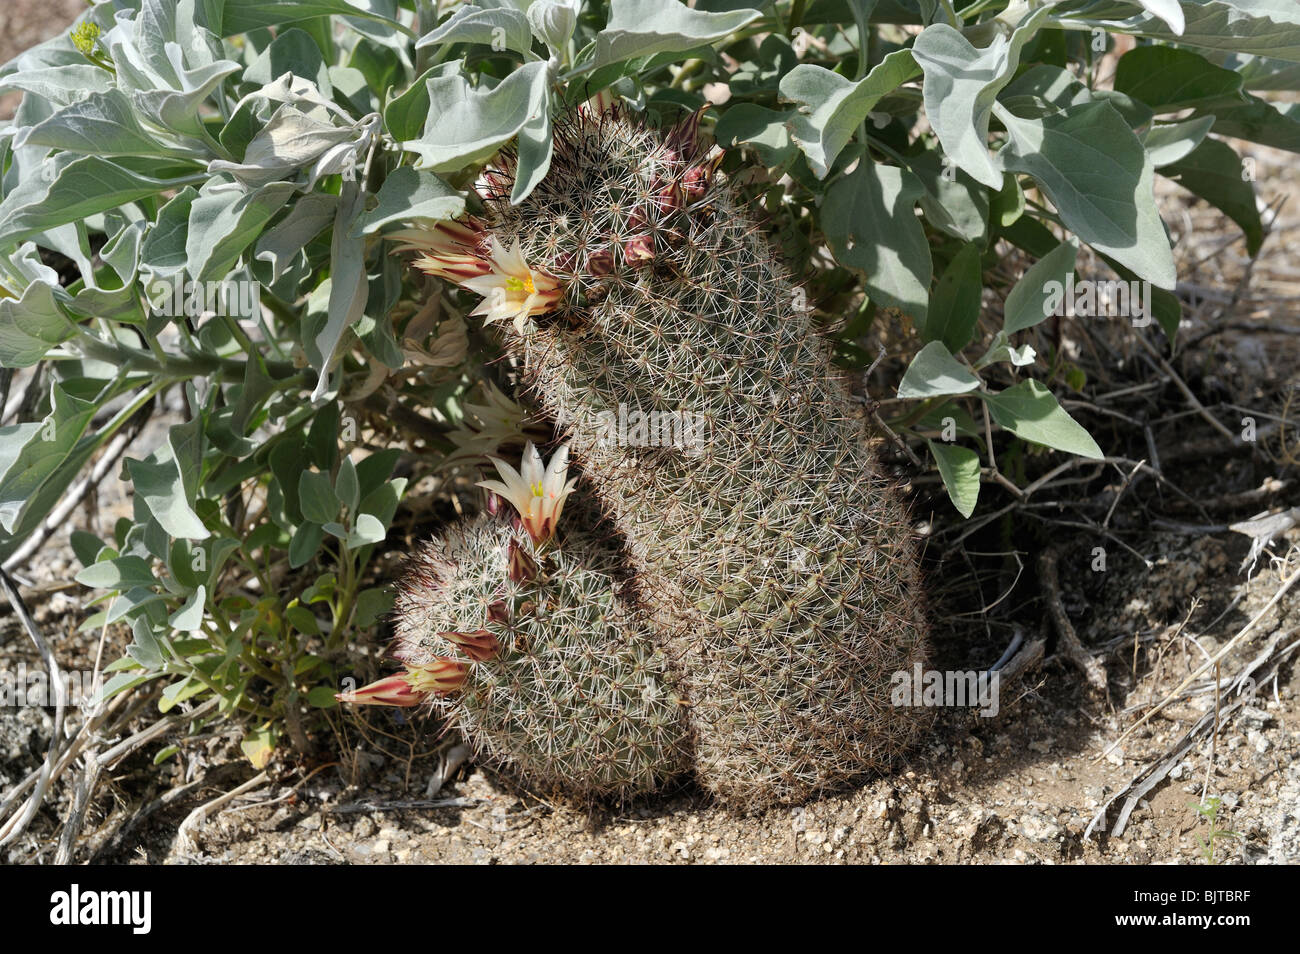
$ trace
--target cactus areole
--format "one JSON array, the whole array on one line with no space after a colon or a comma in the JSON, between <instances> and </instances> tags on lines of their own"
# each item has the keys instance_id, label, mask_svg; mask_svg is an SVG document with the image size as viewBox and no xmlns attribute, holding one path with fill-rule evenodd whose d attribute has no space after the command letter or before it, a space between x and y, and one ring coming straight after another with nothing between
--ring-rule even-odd
<instances>
[{"instance_id":1,"label":"cactus areole","mask_svg":"<svg viewBox=\"0 0 1300 954\"><path fill-rule=\"evenodd\" d=\"M690 773L720 800L740 809L792 802L889 766L925 730L926 709L890 705L890 676L925 661L926 631L914 546L905 510L877 468L850 395L785 268L696 137L694 118L663 135L615 114L580 111L559 123L550 172L523 203L510 205L514 163L508 155L483 176L481 216L401 234L415 266L484 296L477 313L499 328L532 396L553 418L581 477L574 492L591 506L571 507L557 527L539 521L564 503L543 495L572 490L562 471L530 458L503 489L526 521L484 516L425 545L400 589L396 654L408 668L396 697L428 685L430 702L455 716L478 752L539 787L588 798L647 792ZM612 426L631 410L658 420L691 421L686 440L639 440ZM446 673L450 657L465 662L465 672Z\"/></svg>"}]
</instances>

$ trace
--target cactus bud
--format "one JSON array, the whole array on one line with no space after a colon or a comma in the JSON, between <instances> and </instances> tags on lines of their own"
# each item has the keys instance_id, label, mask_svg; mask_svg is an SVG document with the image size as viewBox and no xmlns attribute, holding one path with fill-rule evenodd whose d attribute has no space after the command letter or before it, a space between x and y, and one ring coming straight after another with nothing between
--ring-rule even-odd
<instances>
[{"instance_id":1,"label":"cactus bud","mask_svg":"<svg viewBox=\"0 0 1300 954\"><path fill-rule=\"evenodd\" d=\"M446 631L438 634L443 638L454 644L473 660L477 662L484 662L495 657L499 651L500 646L496 636L484 628L471 632Z\"/></svg>"},{"instance_id":2,"label":"cactus bud","mask_svg":"<svg viewBox=\"0 0 1300 954\"><path fill-rule=\"evenodd\" d=\"M655 256L655 245L653 236L649 234L641 234L630 239L624 243L623 248L625 259L632 268L639 268L653 260Z\"/></svg>"},{"instance_id":3,"label":"cactus bud","mask_svg":"<svg viewBox=\"0 0 1300 954\"><path fill-rule=\"evenodd\" d=\"M501 625L507 625L510 621L510 613L506 603L500 599L489 604L487 610L488 621L494 623Z\"/></svg>"},{"instance_id":4,"label":"cactus bud","mask_svg":"<svg viewBox=\"0 0 1300 954\"><path fill-rule=\"evenodd\" d=\"M602 277L613 272L615 264L614 257L611 251L607 249L600 249L589 256L587 262L587 272L594 277Z\"/></svg>"},{"instance_id":5,"label":"cactus bud","mask_svg":"<svg viewBox=\"0 0 1300 954\"><path fill-rule=\"evenodd\" d=\"M688 158L694 154L698 147L697 137L699 125L704 112L709 108L709 103L693 112L669 130L664 140L664 148L671 154Z\"/></svg>"},{"instance_id":6,"label":"cactus bud","mask_svg":"<svg viewBox=\"0 0 1300 954\"><path fill-rule=\"evenodd\" d=\"M514 583L527 583L536 580L538 573L538 566L536 560L527 552L523 548L516 539L512 539L508 547L509 577Z\"/></svg>"},{"instance_id":7,"label":"cactus bud","mask_svg":"<svg viewBox=\"0 0 1300 954\"><path fill-rule=\"evenodd\" d=\"M444 695L459 690L463 685L468 669L466 665L448 657L434 656L430 662L419 665L406 664L406 672L392 674L357 690L335 694L336 701L357 705L377 705L399 707L412 707L420 705L433 695Z\"/></svg>"}]
</instances>

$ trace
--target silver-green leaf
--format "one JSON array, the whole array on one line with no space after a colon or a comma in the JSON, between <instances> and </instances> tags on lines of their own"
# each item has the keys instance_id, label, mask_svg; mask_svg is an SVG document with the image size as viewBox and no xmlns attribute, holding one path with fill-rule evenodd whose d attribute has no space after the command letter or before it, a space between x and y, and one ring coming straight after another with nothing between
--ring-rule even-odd
<instances>
[{"instance_id":1,"label":"silver-green leaf","mask_svg":"<svg viewBox=\"0 0 1300 954\"><path fill-rule=\"evenodd\" d=\"M1053 394L1039 381L1030 379L999 393L982 395L994 420L1006 430L1028 441L1091 459L1101 459L1104 455L1092 436L1062 409Z\"/></svg>"},{"instance_id":2,"label":"silver-green leaf","mask_svg":"<svg viewBox=\"0 0 1300 954\"><path fill-rule=\"evenodd\" d=\"M1037 31L1051 10L1044 6L1026 18L1009 37L997 35L988 47L981 49L974 46L958 31L943 22L930 25L916 38L912 53L925 75L923 91L927 117L949 158L960 168L989 188L998 189L1003 185L1001 171L990 156L988 148L989 126L992 108L998 94L1011 80L1018 66L1021 50Z\"/></svg>"},{"instance_id":3,"label":"silver-green leaf","mask_svg":"<svg viewBox=\"0 0 1300 954\"><path fill-rule=\"evenodd\" d=\"M898 387L898 398L917 399L968 393L979 389L980 381L966 366L957 361L941 341L933 341L923 347L912 360Z\"/></svg>"},{"instance_id":4,"label":"silver-green leaf","mask_svg":"<svg viewBox=\"0 0 1300 954\"><path fill-rule=\"evenodd\" d=\"M694 10L675 0L611 0L609 17L606 27L597 35L593 60L583 66L593 69L636 57L646 57L661 53L686 51L721 39L758 19L761 15L757 9L740 9L719 13Z\"/></svg>"},{"instance_id":5,"label":"silver-green leaf","mask_svg":"<svg viewBox=\"0 0 1300 954\"><path fill-rule=\"evenodd\" d=\"M1153 193L1154 170L1150 157L1126 122L1108 102L1093 102L1039 119L1022 119L1005 110L999 112L1012 138L997 155L1005 169L1033 176L1056 207L1066 227L1098 251L1108 255L1158 287L1172 290L1176 281L1176 269L1168 239L1155 204Z\"/></svg>"},{"instance_id":6,"label":"silver-green leaf","mask_svg":"<svg viewBox=\"0 0 1300 954\"><path fill-rule=\"evenodd\" d=\"M855 170L837 180L828 191L822 207L822 226L837 262L862 272L869 296L881 304L896 307L923 323L928 305L928 290L932 272L932 260L924 229L914 210L924 188L913 174L897 167L877 164L864 157Z\"/></svg>"}]
</instances>

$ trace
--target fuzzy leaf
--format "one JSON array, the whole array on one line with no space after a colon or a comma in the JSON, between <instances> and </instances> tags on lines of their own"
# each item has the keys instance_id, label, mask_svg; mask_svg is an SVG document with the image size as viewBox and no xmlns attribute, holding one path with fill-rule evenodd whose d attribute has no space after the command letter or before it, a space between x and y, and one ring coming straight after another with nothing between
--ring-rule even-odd
<instances>
[{"instance_id":1,"label":"fuzzy leaf","mask_svg":"<svg viewBox=\"0 0 1300 954\"><path fill-rule=\"evenodd\" d=\"M167 444L142 461L128 458L126 463L136 494L167 533L174 538L201 540L209 536L209 532L192 507L196 497L202 457L202 418L196 417L190 421L170 428Z\"/></svg>"},{"instance_id":2,"label":"fuzzy leaf","mask_svg":"<svg viewBox=\"0 0 1300 954\"><path fill-rule=\"evenodd\" d=\"M791 137L808 157L809 164L820 179L825 177L834 161L860 124L880 99L920 73L911 51L899 50L888 55L858 82L852 82L827 69L810 64L799 64L780 80L780 92L783 97L799 104L800 110L788 123Z\"/></svg>"},{"instance_id":3,"label":"fuzzy leaf","mask_svg":"<svg viewBox=\"0 0 1300 954\"><path fill-rule=\"evenodd\" d=\"M980 314L982 286L981 275L981 253L978 245L966 244L954 257L937 281L921 331L922 339L928 341L941 341L951 353L960 352L971 340Z\"/></svg>"},{"instance_id":4,"label":"fuzzy leaf","mask_svg":"<svg viewBox=\"0 0 1300 954\"><path fill-rule=\"evenodd\" d=\"M1207 116L1175 123L1153 124L1142 137L1143 144L1151 158L1153 166L1158 169L1179 161L1189 155L1203 140L1215 121L1215 116Z\"/></svg>"},{"instance_id":5,"label":"fuzzy leaf","mask_svg":"<svg viewBox=\"0 0 1300 954\"><path fill-rule=\"evenodd\" d=\"M608 24L597 36L594 59L583 67L596 68L636 57L647 57L658 53L687 51L721 39L761 17L760 11L752 9L738 9L720 13L710 13L692 9L674 0L611 0Z\"/></svg>"},{"instance_id":6,"label":"fuzzy leaf","mask_svg":"<svg viewBox=\"0 0 1300 954\"><path fill-rule=\"evenodd\" d=\"M1158 114L1216 103L1241 101L1242 78L1232 71L1214 65L1192 51L1164 46L1141 46L1130 51L1120 58L1116 68L1114 89L1146 104Z\"/></svg>"},{"instance_id":7,"label":"fuzzy leaf","mask_svg":"<svg viewBox=\"0 0 1300 954\"><path fill-rule=\"evenodd\" d=\"M376 195L377 202L374 208L362 214L353 229L354 237L372 234L391 223L402 221L429 223L456 218L465 211L465 198L436 175L408 166L402 166L390 173Z\"/></svg>"},{"instance_id":8,"label":"fuzzy leaf","mask_svg":"<svg viewBox=\"0 0 1300 954\"><path fill-rule=\"evenodd\" d=\"M13 534L37 492L71 453L81 439L96 409L94 404L70 395L59 382L51 386L51 411L41 422L0 426L0 524L6 533Z\"/></svg>"},{"instance_id":9,"label":"fuzzy leaf","mask_svg":"<svg viewBox=\"0 0 1300 954\"><path fill-rule=\"evenodd\" d=\"M456 171L488 158L547 109L548 70L545 62L532 62L517 69L492 89L474 89L465 75L434 76L426 81L429 103L426 122L421 137L404 143L404 148L420 155L423 166L433 172Z\"/></svg>"},{"instance_id":10,"label":"fuzzy leaf","mask_svg":"<svg viewBox=\"0 0 1300 954\"><path fill-rule=\"evenodd\" d=\"M406 33L410 33L394 19L346 0L223 0L220 17L221 35L226 37L322 16L339 16L369 19L394 26Z\"/></svg>"},{"instance_id":11,"label":"fuzzy leaf","mask_svg":"<svg viewBox=\"0 0 1300 954\"><path fill-rule=\"evenodd\" d=\"M1153 198L1153 164L1138 138L1109 103L1096 101L1041 119L1022 119L1005 112L1001 114L1012 138L997 156L1007 170L1033 175L1056 207L1065 225L1090 246L1111 256L1160 288L1173 289L1176 275L1172 252Z\"/></svg>"},{"instance_id":12,"label":"fuzzy leaf","mask_svg":"<svg viewBox=\"0 0 1300 954\"><path fill-rule=\"evenodd\" d=\"M234 268L247 247L261 235L266 223L283 209L285 201L295 190L293 183L273 182L249 192L221 186L219 180L210 180L192 201L189 213L186 239L186 271L197 281L223 278Z\"/></svg>"},{"instance_id":13,"label":"fuzzy leaf","mask_svg":"<svg viewBox=\"0 0 1300 954\"><path fill-rule=\"evenodd\" d=\"M116 88L102 93L94 93L61 109L44 121L19 132L15 139L15 147L29 144L88 155L111 156L149 156L186 155L185 151L163 145L142 127L127 96Z\"/></svg>"},{"instance_id":14,"label":"fuzzy leaf","mask_svg":"<svg viewBox=\"0 0 1300 954\"><path fill-rule=\"evenodd\" d=\"M1241 227L1246 237L1246 252L1253 257L1262 245L1264 234L1252 182L1243 173L1241 158L1228 144L1216 139L1205 139L1197 148L1184 158L1165 167L1161 173L1175 180L1184 188L1215 206Z\"/></svg>"},{"instance_id":15,"label":"fuzzy leaf","mask_svg":"<svg viewBox=\"0 0 1300 954\"><path fill-rule=\"evenodd\" d=\"M1182 11L1185 21L1183 29L1179 32L1149 13L1135 16L1123 21L1093 21L1105 29L1177 41L1182 45L1271 57L1292 62L1300 62L1300 5L1291 0L1183 0Z\"/></svg>"},{"instance_id":16,"label":"fuzzy leaf","mask_svg":"<svg viewBox=\"0 0 1300 954\"><path fill-rule=\"evenodd\" d=\"M304 340L304 349L310 363L320 374L312 396L313 401L319 401L329 391L330 369L335 351L345 329L360 319L366 306L368 289L365 256L365 239L352 235L364 201L357 182L346 182L337 210L331 244L331 271L328 303L324 325L313 327Z\"/></svg>"},{"instance_id":17,"label":"fuzzy leaf","mask_svg":"<svg viewBox=\"0 0 1300 954\"><path fill-rule=\"evenodd\" d=\"M1284 106L1273 104L1253 96L1248 96L1246 103L1217 106L1207 112L1215 117L1214 131L1219 135L1244 139L1264 145L1293 152L1300 152L1300 103L1291 103Z\"/></svg>"},{"instance_id":18,"label":"fuzzy leaf","mask_svg":"<svg viewBox=\"0 0 1300 954\"><path fill-rule=\"evenodd\" d=\"M932 341L921 349L913 359L899 385L897 393L899 398L908 399L927 398L944 395L964 394L978 389L981 381L963 365L957 361L941 341Z\"/></svg>"},{"instance_id":19,"label":"fuzzy leaf","mask_svg":"<svg viewBox=\"0 0 1300 954\"><path fill-rule=\"evenodd\" d=\"M50 349L72 337L77 331L58 306L53 287L43 281L34 281L25 288L20 298L0 297L0 367L9 368L29 367L39 362Z\"/></svg>"},{"instance_id":20,"label":"fuzzy leaf","mask_svg":"<svg viewBox=\"0 0 1300 954\"><path fill-rule=\"evenodd\" d=\"M908 158L910 169L926 188L919 203L928 221L944 232L965 242L976 242L982 247L987 245L988 230L990 215L990 198L988 190L963 171L953 168L944 168L938 149L930 149Z\"/></svg>"},{"instance_id":21,"label":"fuzzy leaf","mask_svg":"<svg viewBox=\"0 0 1300 954\"><path fill-rule=\"evenodd\" d=\"M992 106L998 94L1011 80L1019 63L1021 50L1037 31L1051 9L1044 6L1024 20L1009 38L999 35L984 49L975 48L961 33L944 23L931 24L915 40L913 55L925 74L923 93L927 116L947 154L955 164L981 183L993 189L1002 188L1002 174L990 156L987 143Z\"/></svg>"},{"instance_id":22,"label":"fuzzy leaf","mask_svg":"<svg viewBox=\"0 0 1300 954\"><path fill-rule=\"evenodd\" d=\"M156 671L163 666L165 659L162 648L147 617L143 615L135 616L132 628L134 640L127 648L128 655L139 663L148 671Z\"/></svg>"},{"instance_id":23,"label":"fuzzy leaf","mask_svg":"<svg viewBox=\"0 0 1300 954\"><path fill-rule=\"evenodd\" d=\"M773 167L781 165L796 153L796 147L792 146L788 125L792 115L788 112L778 112L750 103L737 103L724 112L719 119L714 132L717 143L724 148L733 148L743 143L751 144L765 166Z\"/></svg>"},{"instance_id":24,"label":"fuzzy leaf","mask_svg":"<svg viewBox=\"0 0 1300 954\"><path fill-rule=\"evenodd\" d=\"M1041 323L1048 315L1049 283L1058 282L1063 289L1069 274L1074 270L1078 247L1074 241L1065 241L1032 265L1012 289L1005 300L1003 329L1008 335Z\"/></svg>"},{"instance_id":25,"label":"fuzzy leaf","mask_svg":"<svg viewBox=\"0 0 1300 954\"><path fill-rule=\"evenodd\" d=\"M96 214L174 187L175 183L134 172L97 156L82 156L66 162L59 156L51 160L46 169L48 176L32 177L9 193L0 204L0 247L10 246L26 238L65 224L79 221Z\"/></svg>"},{"instance_id":26,"label":"fuzzy leaf","mask_svg":"<svg viewBox=\"0 0 1300 954\"><path fill-rule=\"evenodd\" d=\"M303 515L308 520L315 523L324 524L335 521L339 513L340 502L334 491L327 474L314 471L303 471L299 479L298 492Z\"/></svg>"},{"instance_id":27,"label":"fuzzy leaf","mask_svg":"<svg viewBox=\"0 0 1300 954\"><path fill-rule=\"evenodd\" d=\"M290 566L295 569L303 566L311 560L319 550L324 538L324 533L321 523L305 522L297 527L291 539L288 551Z\"/></svg>"},{"instance_id":28,"label":"fuzzy leaf","mask_svg":"<svg viewBox=\"0 0 1300 954\"><path fill-rule=\"evenodd\" d=\"M99 67L86 63L22 69L0 79L0 92L21 91L48 101L56 106L66 106L84 98L88 92L107 92L110 88L111 74Z\"/></svg>"},{"instance_id":29,"label":"fuzzy leaf","mask_svg":"<svg viewBox=\"0 0 1300 954\"><path fill-rule=\"evenodd\" d=\"M896 307L923 324L926 314L932 265L926 233L913 210L924 188L914 175L897 167L875 164L865 157L853 172L837 180L828 191L822 207L822 226L837 261L864 274L867 293L881 304Z\"/></svg>"},{"instance_id":30,"label":"fuzzy leaf","mask_svg":"<svg viewBox=\"0 0 1300 954\"><path fill-rule=\"evenodd\" d=\"M158 581L151 565L140 556L131 556L116 557L96 563L84 569L76 575L75 580L83 585L98 589L110 589L124 591L134 586L155 586Z\"/></svg>"},{"instance_id":31,"label":"fuzzy leaf","mask_svg":"<svg viewBox=\"0 0 1300 954\"><path fill-rule=\"evenodd\" d=\"M243 161L238 163L221 160L209 162L209 171L230 173L250 189L265 185L303 172L332 150L357 142L361 133L355 126L337 126L308 114L285 102L278 107L269 121L254 137L245 150Z\"/></svg>"},{"instance_id":32,"label":"fuzzy leaf","mask_svg":"<svg viewBox=\"0 0 1300 954\"><path fill-rule=\"evenodd\" d=\"M974 451L964 447L927 440L927 444L933 456L947 492L955 508L965 518L969 518L973 512L977 503L980 489L980 466L978 454Z\"/></svg>"},{"instance_id":33,"label":"fuzzy leaf","mask_svg":"<svg viewBox=\"0 0 1300 954\"><path fill-rule=\"evenodd\" d=\"M1104 455L1092 437L1062 409L1053 394L1041 382L1031 379L996 394L983 394L993 418L1004 429L1028 441L1091 459L1101 459Z\"/></svg>"},{"instance_id":34,"label":"fuzzy leaf","mask_svg":"<svg viewBox=\"0 0 1300 954\"><path fill-rule=\"evenodd\" d=\"M206 589L204 585L200 584L186 602L174 613L170 616L168 621L173 629L184 632L195 632L201 629L206 601Z\"/></svg>"},{"instance_id":35,"label":"fuzzy leaf","mask_svg":"<svg viewBox=\"0 0 1300 954\"><path fill-rule=\"evenodd\" d=\"M1175 35L1181 35L1185 28L1185 18L1178 0L1135 0L1139 5L1153 16L1163 21Z\"/></svg>"},{"instance_id":36,"label":"fuzzy leaf","mask_svg":"<svg viewBox=\"0 0 1300 954\"><path fill-rule=\"evenodd\" d=\"M460 8L442 24L421 38L416 44L417 50L454 43L467 43L487 45L497 52L511 50L530 57L533 37L528 18L523 12L507 7L486 10L470 4Z\"/></svg>"},{"instance_id":37,"label":"fuzzy leaf","mask_svg":"<svg viewBox=\"0 0 1300 954\"><path fill-rule=\"evenodd\" d=\"M255 261L269 263L271 282L278 281L282 274L303 251L304 247L335 220L339 198L333 194L313 192L299 197L287 215L272 228L262 233L257 240L254 256Z\"/></svg>"}]
</instances>

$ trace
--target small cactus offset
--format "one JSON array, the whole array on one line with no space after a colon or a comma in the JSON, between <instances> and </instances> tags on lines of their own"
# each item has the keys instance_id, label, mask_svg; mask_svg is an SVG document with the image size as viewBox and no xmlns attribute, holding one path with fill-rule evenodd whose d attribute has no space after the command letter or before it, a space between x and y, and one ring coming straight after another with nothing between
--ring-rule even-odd
<instances>
[{"instance_id":1,"label":"small cactus offset","mask_svg":"<svg viewBox=\"0 0 1300 954\"><path fill-rule=\"evenodd\" d=\"M582 799L623 796L655 789L688 767L688 752L679 696L665 683L664 658L615 587L618 551L584 531L570 530L562 547L539 554L528 535L485 515L424 544L412 560L398 597L395 654L416 681L425 673L448 673L452 681L433 686L425 696L454 717L477 753L536 789L562 791Z\"/></svg>"},{"instance_id":2,"label":"small cactus offset","mask_svg":"<svg viewBox=\"0 0 1300 954\"><path fill-rule=\"evenodd\" d=\"M533 398L553 417L587 480L582 487L617 530L619 571L632 579L635 604L601 597L598 621L645 620L644 629L622 637L628 666L641 659L641 638L661 652L689 719L692 768L703 785L728 804L747 807L793 802L890 764L925 726L925 710L890 705L889 676L924 660L926 633L917 565L905 510L876 468L847 389L789 276L711 159L697 145L693 120L661 135L615 115L579 111L558 130L550 173L522 204L511 205L512 164L508 157L485 175L481 216L404 236L418 267L484 295L478 313L503 325L507 349L520 359ZM503 677L447 703L488 737L546 738L545 745L591 745L589 725L538 727L537 719L573 717L604 699L536 696L584 689L572 679L523 686ZM399 607L402 652L423 646L444 623L477 628L465 591L423 589ZM612 633L575 634L576 615L529 617L529 639L554 645L619 645ZM581 526L564 526L557 543L574 584L586 547ZM453 539L460 554L489 544L482 528ZM529 524L532 501L508 494L537 540L554 531ZM626 748L629 760L677 750L660 742ZM520 706L528 706L529 730L513 729ZM644 766L627 764L625 777L651 777ZM562 753L575 767L597 754ZM496 574L508 562L498 541ZM497 754L523 760L522 747Z\"/></svg>"}]
</instances>

